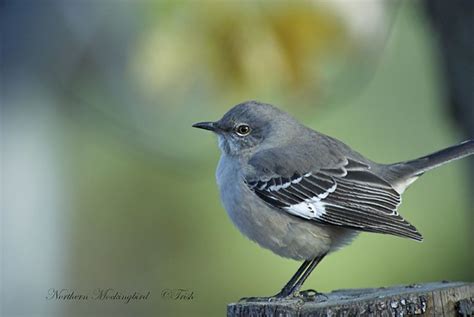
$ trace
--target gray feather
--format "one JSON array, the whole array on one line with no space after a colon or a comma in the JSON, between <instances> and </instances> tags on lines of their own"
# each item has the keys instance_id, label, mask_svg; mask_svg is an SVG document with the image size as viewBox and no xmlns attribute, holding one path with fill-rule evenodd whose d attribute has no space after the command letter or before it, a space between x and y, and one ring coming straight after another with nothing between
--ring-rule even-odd
<instances>
[{"instance_id":1,"label":"gray feather","mask_svg":"<svg viewBox=\"0 0 474 317\"><path fill-rule=\"evenodd\" d=\"M469 156L474 154L474 140L469 140L453 146L452 146L436 152L413 160L401 162L384 166L383 171L384 176L396 187L402 192L415 180L426 172L450 162Z\"/></svg>"}]
</instances>

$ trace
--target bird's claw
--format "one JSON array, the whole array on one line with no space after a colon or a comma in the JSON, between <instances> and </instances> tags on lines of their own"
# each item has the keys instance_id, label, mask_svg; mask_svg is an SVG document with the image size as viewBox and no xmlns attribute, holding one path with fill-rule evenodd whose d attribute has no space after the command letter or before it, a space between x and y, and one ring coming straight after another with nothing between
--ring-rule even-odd
<instances>
[{"instance_id":1,"label":"bird's claw","mask_svg":"<svg viewBox=\"0 0 474 317\"><path fill-rule=\"evenodd\" d=\"M239 302L267 302L271 301L272 297L244 297L239 300Z\"/></svg>"},{"instance_id":2,"label":"bird's claw","mask_svg":"<svg viewBox=\"0 0 474 317\"><path fill-rule=\"evenodd\" d=\"M288 294L280 292L279 294L273 296L267 297L245 297L240 299L239 302L275 302L288 300L311 301L316 301L320 302L328 300L328 296L323 293L318 292L312 289L310 289Z\"/></svg>"},{"instance_id":3,"label":"bird's claw","mask_svg":"<svg viewBox=\"0 0 474 317\"><path fill-rule=\"evenodd\" d=\"M328 296L323 293L317 292L316 290L312 289L307 289L309 290L305 290L298 292L297 296L301 298L305 301L324 301L328 300Z\"/></svg>"},{"instance_id":4,"label":"bird's claw","mask_svg":"<svg viewBox=\"0 0 474 317\"><path fill-rule=\"evenodd\" d=\"M273 296L265 297L245 297L240 299L239 302L275 302L289 300L302 300L302 298L295 295L297 294L293 293L291 294L278 294Z\"/></svg>"}]
</instances>

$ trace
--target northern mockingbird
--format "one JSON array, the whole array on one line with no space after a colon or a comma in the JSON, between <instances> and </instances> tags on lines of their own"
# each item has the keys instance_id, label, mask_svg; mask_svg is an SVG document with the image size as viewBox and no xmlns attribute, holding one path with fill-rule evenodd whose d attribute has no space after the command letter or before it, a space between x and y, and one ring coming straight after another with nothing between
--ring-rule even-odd
<instances>
[{"instance_id":1,"label":"northern mockingbird","mask_svg":"<svg viewBox=\"0 0 474 317\"><path fill-rule=\"evenodd\" d=\"M474 154L474 141L470 140L417 159L393 164L380 164L369 160L340 141L304 126L286 113L270 105L254 101L248 101L234 107L218 121L195 123L194 127L213 131L218 137L218 143L222 153L217 169L216 176L223 204L233 222L243 234L260 245L283 257L304 261L296 273L277 295L270 298L283 298L295 294L320 261L329 253L349 243L361 231L389 234L421 241L422 237L418 230L396 212L401 202L401 195L409 185L424 173L445 163Z\"/></svg>"}]
</instances>

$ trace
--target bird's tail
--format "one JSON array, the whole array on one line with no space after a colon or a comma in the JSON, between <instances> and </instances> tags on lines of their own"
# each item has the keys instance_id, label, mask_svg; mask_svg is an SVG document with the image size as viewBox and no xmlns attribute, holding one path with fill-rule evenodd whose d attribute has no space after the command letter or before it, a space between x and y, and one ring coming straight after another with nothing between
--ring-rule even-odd
<instances>
[{"instance_id":1,"label":"bird's tail","mask_svg":"<svg viewBox=\"0 0 474 317\"><path fill-rule=\"evenodd\" d=\"M412 160L389 165L389 168L392 172L392 180L401 187L402 191L407 187L415 180L424 173L428 171L452 161L466 157L474 154L474 140L469 140L453 146L452 146L428 155Z\"/></svg>"},{"instance_id":2,"label":"bird's tail","mask_svg":"<svg viewBox=\"0 0 474 317\"><path fill-rule=\"evenodd\" d=\"M474 140L469 140L459 144L449 147L439 151L405 163L409 165L414 168L415 176L422 174L425 172L457 159L460 159L474 154Z\"/></svg>"}]
</instances>

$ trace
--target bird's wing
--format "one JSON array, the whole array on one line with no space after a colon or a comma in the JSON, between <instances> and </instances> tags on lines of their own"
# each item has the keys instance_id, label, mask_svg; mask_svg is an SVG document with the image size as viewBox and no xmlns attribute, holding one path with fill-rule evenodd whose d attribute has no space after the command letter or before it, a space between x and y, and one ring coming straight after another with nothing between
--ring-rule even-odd
<instances>
[{"instance_id":1,"label":"bird's wing","mask_svg":"<svg viewBox=\"0 0 474 317\"><path fill-rule=\"evenodd\" d=\"M422 237L415 227L402 218L398 213L397 209L401 202L401 196L388 182L372 172L370 165L344 156L341 162L330 167L315 169L304 172L285 173L286 178L268 168L262 173L257 172L245 179L248 186L257 196L270 205L302 218L327 224L365 231L390 234L409 238L420 241ZM258 163L252 166L257 169L262 168Z\"/></svg>"}]
</instances>

